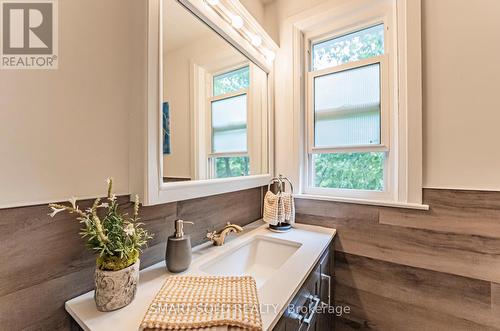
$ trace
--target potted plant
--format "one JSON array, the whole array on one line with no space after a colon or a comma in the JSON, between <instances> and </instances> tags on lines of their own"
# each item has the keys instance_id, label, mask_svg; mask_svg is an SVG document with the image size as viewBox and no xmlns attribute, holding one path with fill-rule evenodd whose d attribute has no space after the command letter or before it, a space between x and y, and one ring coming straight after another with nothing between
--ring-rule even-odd
<instances>
[{"instance_id":1,"label":"potted plant","mask_svg":"<svg viewBox=\"0 0 500 331\"><path fill-rule=\"evenodd\" d=\"M136 195L132 217L119 212L117 198L112 192L113 179L107 178L108 186L107 201L102 202L100 198L96 199L91 208L81 210L76 203L76 198L69 199L70 206L55 204L48 205L52 211L49 215L53 217L61 211L65 211L76 215L76 219L83 225L80 234L85 240L88 248L98 254L96 262L94 297L98 311L112 311L126 306L134 299L139 275L139 270L141 247L145 246L147 241L153 237L141 227L142 223L138 223L139 200Z\"/></svg>"}]
</instances>

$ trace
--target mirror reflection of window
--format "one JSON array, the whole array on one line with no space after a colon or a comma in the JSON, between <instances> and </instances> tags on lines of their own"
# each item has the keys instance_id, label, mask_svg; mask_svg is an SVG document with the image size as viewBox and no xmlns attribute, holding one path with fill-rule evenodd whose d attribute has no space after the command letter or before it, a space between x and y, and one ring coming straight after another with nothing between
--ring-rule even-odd
<instances>
[{"instance_id":1,"label":"mirror reflection of window","mask_svg":"<svg viewBox=\"0 0 500 331\"><path fill-rule=\"evenodd\" d=\"M268 172L268 101L267 74L219 35L174 0L163 0L163 89L162 102L164 106L163 147L162 155L163 165L162 172L163 182L207 180L248 176L263 174Z\"/></svg>"},{"instance_id":2,"label":"mirror reflection of window","mask_svg":"<svg viewBox=\"0 0 500 331\"><path fill-rule=\"evenodd\" d=\"M211 144L210 148L211 152L209 158L209 178L222 178L242 176L247 176L250 172L250 159L248 153L248 97L250 81L250 74L249 65L243 67L234 69L214 75L212 81L212 97L210 97L211 113Z\"/></svg>"}]
</instances>

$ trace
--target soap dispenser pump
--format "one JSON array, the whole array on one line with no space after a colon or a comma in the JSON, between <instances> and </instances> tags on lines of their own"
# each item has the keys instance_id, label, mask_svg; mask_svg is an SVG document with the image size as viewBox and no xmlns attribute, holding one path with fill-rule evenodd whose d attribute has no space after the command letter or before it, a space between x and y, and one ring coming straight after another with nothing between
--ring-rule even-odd
<instances>
[{"instance_id":1,"label":"soap dispenser pump","mask_svg":"<svg viewBox=\"0 0 500 331\"><path fill-rule=\"evenodd\" d=\"M181 272L187 270L191 262L192 255L191 250L191 245L190 236L184 234L183 228L185 223L190 224L195 224L192 222L184 221L179 219L174 222L175 231L173 235L168 238L166 252L166 262L167 268L170 272L175 273Z\"/></svg>"}]
</instances>

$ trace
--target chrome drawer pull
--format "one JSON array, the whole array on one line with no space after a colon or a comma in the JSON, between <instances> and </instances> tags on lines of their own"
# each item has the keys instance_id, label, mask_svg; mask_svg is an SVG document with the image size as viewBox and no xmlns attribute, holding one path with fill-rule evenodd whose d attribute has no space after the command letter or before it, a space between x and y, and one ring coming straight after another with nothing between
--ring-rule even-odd
<instances>
[{"instance_id":1,"label":"chrome drawer pull","mask_svg":"<svg viewBox=\"0 0 500 331\"><path fill-rule=\"evenodd\" d=\"M323 273L321 273L321 278L323 279L327 279L328 281L328 307L332 306L331 305L331 276Z\"/></svg>"},{"instance_id":2,"label":"chrome drawer pull","mask_svg":"<svg viewBox=\"0 0 500 331\"><path fill-rule=\"evenodd\" d=\"M315 314L321 300L320 299L318 296L310 296L311 302L309 306L309 315L303 319L303 323L309 325Z\"/></svg>"}]
</instances>

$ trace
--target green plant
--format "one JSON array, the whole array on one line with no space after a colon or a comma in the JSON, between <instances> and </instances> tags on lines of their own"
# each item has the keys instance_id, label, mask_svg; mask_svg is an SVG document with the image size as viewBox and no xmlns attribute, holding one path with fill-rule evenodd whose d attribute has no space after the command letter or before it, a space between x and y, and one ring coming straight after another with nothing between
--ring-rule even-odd
<instances>
[{"instance_id":1,"label":"green plant","mask_svg":"<svg viewBox=\"0 0 500 331\"><path fill-rule=\"evenodd\" d=\"M106 270L115 271L123 269L135 263L138 259L142 248L152 236L147 231L142 228L143 223L138 223L139 201L138 196L135 197L133 216L131 217L118 211L118 204L116 196L112 192L112 188L113 182L111 178L107 178L108 187L107 202L101 202L100 198L96 199L91 207L84 210L78 209L76 197L69 200L71 206L56 204L49 205L52 211L49 215L53 217L61 211L66 211L77 216L77 218L83 226L80 233L81 237L86 239L86 246L98 255L96 263L98 268L102 270Z\"/></svg>"}]
</instances>

